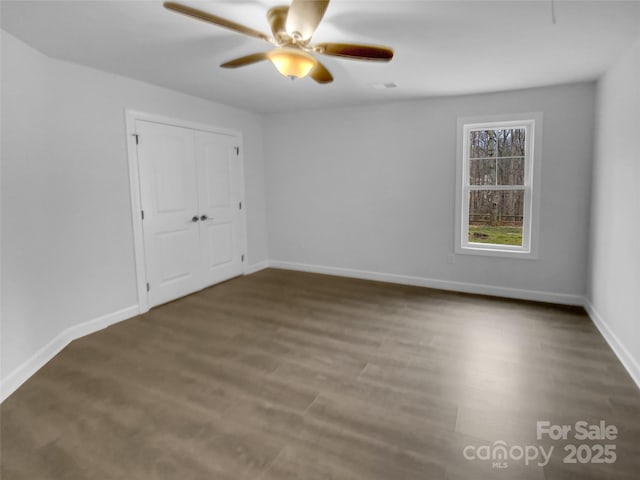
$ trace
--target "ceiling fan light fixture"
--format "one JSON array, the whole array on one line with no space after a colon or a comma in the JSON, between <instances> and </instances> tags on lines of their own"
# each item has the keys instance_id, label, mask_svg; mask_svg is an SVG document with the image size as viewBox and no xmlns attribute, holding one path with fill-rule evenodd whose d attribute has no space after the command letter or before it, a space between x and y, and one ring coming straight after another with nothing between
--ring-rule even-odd
<instances>
[{"instance_id":1,"label":"ceiling fan light fixture","mask_svg":"<svg viewBox=\"0 0 640 480\"><path fill-rule=\"evenodd\" d=\"M291 48L281 47L273 50L268 53L268 58L282 75L291 78L302 78L308 75L318 62L313 56L301 50Z\"/></svg>"},{"instance_id":2,"label":"ceiling fan light fixture","mask_svg":"<svg viewBox=\"0 0 640 480\"><path fill-rule=\"evenodd\" d=\"M393 58L394 52L390 47L349 43L329 43L311 44L311 39L322 20L331 0L290 0L290 6L282 5L269 8L267 16L272 36L236 22L193 7L172 1L165 1L164 5L168 10L252 37L263 40L276 47L273 51L255 53L231 60L221 64L221 68L237 68L253 64L268 59L283 76L293 79L308 76L318 84L328 84L334 80L328 69L314 57L318 54L341 58L380 62L388 62Z\"/></svg>"}]
</instances>

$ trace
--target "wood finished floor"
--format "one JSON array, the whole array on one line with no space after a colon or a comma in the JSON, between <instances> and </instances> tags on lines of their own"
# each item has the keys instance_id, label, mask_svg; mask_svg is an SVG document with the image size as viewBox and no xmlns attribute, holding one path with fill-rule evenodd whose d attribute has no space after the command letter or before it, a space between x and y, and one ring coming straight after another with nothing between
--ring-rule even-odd
<instances>
[{"instance_id":1,"label":"wood finished floor","mask_svg":"<svg viewBox=\"0 0 640 480\"><path fill-rule=\"evenodd\" d=\"M267 270L215 286L73 342L2 404L1 474L2 480L89 479L352 480L501 479L637 479L640 468L640 392L582 310L311 274ZM604 421L619 428L619 437L616 444L616 464L563 464L565 442L536 441L536 423L539 419L561 424ZM489 445L500 439L511 445L556 445L550 463L544 467L511 462L507 469L493 469L490 462L464 460L463 447Z\"/></svg>"}]
</instances>

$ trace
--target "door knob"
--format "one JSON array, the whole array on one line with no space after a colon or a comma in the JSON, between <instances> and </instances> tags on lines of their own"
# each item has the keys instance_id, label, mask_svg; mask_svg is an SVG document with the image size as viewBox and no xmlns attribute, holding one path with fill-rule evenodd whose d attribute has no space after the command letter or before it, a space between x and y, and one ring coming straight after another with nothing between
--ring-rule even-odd
<instances>
[{"instance_id":1,"label":"door knob","mask_svg":"<svg viewBox=\"0 0 640 480\"><path fill-rule=\"evenodd\" d=\"M198 216L193 216L191 220L191 221L195 223L196 222L199 220Z\"/></svg>"},{"instance_id":2,"label":"door knob","mask_svg":"<svg viewBox=\"0 0 640 480\"><path fill-rule=\"evenodd\" d=\"M201 221L204 221L208 219L207 215L202 215L200 218Z\"/></svg>"}]
</instances>

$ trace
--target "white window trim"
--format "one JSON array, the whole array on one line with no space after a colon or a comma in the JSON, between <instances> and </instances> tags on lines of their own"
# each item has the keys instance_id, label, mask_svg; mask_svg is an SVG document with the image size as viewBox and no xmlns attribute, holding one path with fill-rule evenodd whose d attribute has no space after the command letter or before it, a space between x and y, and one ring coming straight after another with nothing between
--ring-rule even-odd
<instances>
[{"instance_id":1,"label":"white window trim","mask_svg":"<svg viewBox=\"0 0 640 480\"><path fill-rule=\"evenodd\" d=\"M512 114L458 118L457 149L456 190L455 253L460 254L529 259L538 259L541 155L542 149L542 113L537 112L522 114ZM482 127L493 128L499 126L523 126L528 129L525 137L528 163L525 168L525 184L522 188L525 192L523 233L523 246L513 246L468 242L468 193L470 189L468 175L468 131ZM492 185L493 186L473 186L474 190L480 187L495 190L504 187ZM513 190L510 185L504 189Z\"/></svg>"}]
</instances>

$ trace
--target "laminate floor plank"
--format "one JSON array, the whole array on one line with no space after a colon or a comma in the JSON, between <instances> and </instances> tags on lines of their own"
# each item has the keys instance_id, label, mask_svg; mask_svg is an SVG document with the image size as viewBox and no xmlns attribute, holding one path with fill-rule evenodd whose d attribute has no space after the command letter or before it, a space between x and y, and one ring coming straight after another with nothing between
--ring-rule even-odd
<instances>
[{"instance_id":1,"label":"laminate floor plank","mask_svg":"<svg viewBox=\"0 0 640 480\"><path fill-rule=\"evenodd\" d=\"M1 405L0 477L4 480L148 479L227 480L496 480L635 479L640 469L640 392L581 308L472 295L322 275L269 269L250 276L234 279L153 309L145 314L72 342ZM602 421L618 427L617 440L560 441L536 436L537 421L573 425L581 419L595 425ZM547 465L510 458L507 465L496 464L495 459L465 458L465 451L489 451L501 442L508 446L535 446L553 451ZM614 444L617 458L614 463L564 463L566 443L593 445Z\"/></svg>"}]
</instances>

